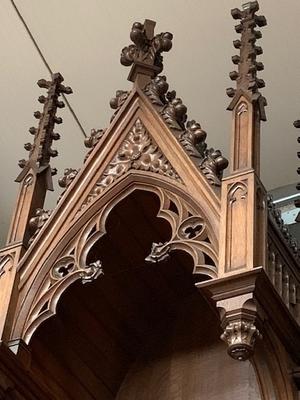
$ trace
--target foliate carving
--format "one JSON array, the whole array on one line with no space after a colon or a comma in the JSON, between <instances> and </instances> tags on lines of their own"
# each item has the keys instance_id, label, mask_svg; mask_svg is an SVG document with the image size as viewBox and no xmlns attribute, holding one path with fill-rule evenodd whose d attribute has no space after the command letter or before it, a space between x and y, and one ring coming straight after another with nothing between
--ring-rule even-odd
<instances>
[{"instance_id":1,"label":"foliate carving","mask_svg":"<svg viewBox=\"0 0 300 400\"><path fill-rule=\"evenodd\" d=\"M85 138L84 143L85 147L89 148L90 150L86 155L84 161L85 162L94 148L105 133L106 129L101 129L95 130L97 129L93 129L91 130L91 134L89 137Z\"/></svg>"},{"instance_id":2,"label":"foliate carving","mask_svg":"<svg viewBox=\"0 0 300 400\"><path fill-rule=\"evenodd\" d=\"M223 174L223 170L227 168L228 164L228 160L223 156L220 150L216 150L212 148L205 150L204 154L204 158L200 164L200 168L203 173L206 177L210 184L217 186L221 186L221 181Z\"/></svg>"},{"instance_id":3,"label":"foliate carving","mask_svg":"<svg viewBox=\"0 0 300 400\"><path fill-rule=\"evenodd\" d=\"M170 210L164 210L164 215L168 215L170 224L172 229L172 237L168 242L162 243L153 243L150 254L146 258L145 260L152 263L160 262L168 259L172 251L179 250L187 252L193 258L194 264L194 273L204 275L213 278L217 277L217 271L216 267L217 263L217 256L208 236L208 231L207 226L203 218L198 215L191 216L189 211L182 204L178 204L176 198L172 198L172 201L176 206L179 211L179 215Z\"/></svg>"},{"instance_id":4,"label":"foliate carving","mask_svg":"<svg viewBox=\"0 0 300 400\"><path fill-rule=\"evenodd\" d=\"M83 284L91 282L101 275L104 275L104 270L103 272L102 264L100 260L98 260L94 262L89 264L88 266L83 269L82 270L80 275Z\"/></svg>"},{"instance_id":5,"label":"foliate carving","mask_svg":"<svg viewBox=\"0 0 300 400\"><path fill-rule=\"evenodd\" d=\"M221 150L216 150L208 147L205 141L207 136L206 132L202 129L200 124L194 120L189 121L185 124L187 118L186 114L187 110L181 99L176 98L176 91L167 92L169 87L165 76L157 76L145 87L144 92L149 98L151 102L159 107L159 112L169 127L174 130L177 131L175 135L186 152L193 160L205 176L210 184L214 186L220 186L223 174L223 170L227 168L228 164L228 160L222 156Z\"/></svg>"},{"instance_id":6,"label":"foliate carving","mask_svg":"<svg viewBox=\"0 0 300 400\"><path fill-rule=\"evenodd\" d=\"M187 114L187 107L185 106L180 98L175 98L165 105L161 111L161 114L163 118L166 122L169 127L176 130L184 130L185 128L185 124L187 117L186 112Z\"/></svg>"},{"instance_id":7,"label":"foliate carving","mask_svg":"<svg viewBox=\"0 0 300 400\"><path fill-rule=\"evenodd\" d=\"M146 257L146 261L154 263L161 262L168 259L170 255L170 253L171 247L167 244L165 244L161 242L157 243L153 243L152 245L150 254Z\"/></svg>"},{"instance_id":8,"label":"foliate carving","mask_svg":"<svg viewBox=\"0 0 300 400\"><path fill-rule=\"evenodd\" d=\"M168 91L169 86L166 80L166 76L158 76L151 80L151 81L146 87L144 90L145 94L149 97L150 101L154 104L161 106L165 105L167 102L167 100L165 96Z\"/></svg>"},{"instance_id":9,"label":"foliate carving","mask_svg":"<svg viewBox=\"0 0 300 400\"><path fill-rule=\"evenodd\" d=\"M52 213L52 210L48 210L38 209L37 208L35 216L33 217L29 220L29 224L32 234L32 235L28 243L30 245L34 240L37 236L42 228L50 217Z\"/></svg>"},{"instance_id":10,"label":"foliate carving","mask_svg":"<svg viewBox=\"0 0 300 400\"><path fill-rule=\"evenodd\" d=\"M186 130L181 134L180 138L180 142L188 154L192 157L204 159L205 155L205 150L207 146L205 140L207 136L206 132L202 129L200 124L194 120L192 120L187 122L186 126Z\"/></svg>"},{"instance_id":11,"label":"foliate carving","mask_svg":"<svg viewBox=\"0 0 300 400\"><path fill-rule=\"evenodd\" d=\"M300 257L300 249L297 241L290 231L288 226L284 224L284 222L281 215L281 210L277 208L276 207L273 201L273 198L271 194L268 194L267 199L268 208L269 216L274 222L276 226L277 226L282 235L284 240L293 253L296 258L299 259Z\"/></svg>"},{"instance_id":12,"label":"foliate carving","mask_svg":"<svg viewBox=\"0 0 300 400\"><path fill-rule=\"evenodd\" d=\"M78 174L79 170L71 168L66 168L64 171L64 176L58 180L59 186L63 188L68 188L76 176Z\"/></svg>"},{"instance_id":13,"label":"foliate carving","mask_svg":"<svg viewBox=\"0 0 300 400\"><path fill-rule=\"evenodd\" d=\"M221 339L227 343L228 347L228 354L233 358L240 361L244 361L248 359L253 355L256 339L261 337L260 332L252 321L244 320L242 319L237 321L232 321L227 324L222 335L221 334Z\"/></svg>"},{"instance_id":14,"label":"foliate carving","mask_svg":"<svg viewBox=\"0 0 300 400\"><path fill-rule=\"evenodd\" d=\"M171 49L173 36L172 34L168 32L159 34L153 37L153 32L155 24L152 21L146 20L144 24L137 22L134 23L131 30L130 37L134 45L130 45L122 49L120 61L123 66L130 66L134 63L140 63L156 67L156 74L160 73L163 69L163 65L162 63L163 59L161 55L162 52L167 52Z\"/></svg>"},{"instance_id":15,"label":"foliate carving","mask_svg":"<svg viewBox=\"0 0 300 400\"><path fill-rule=\"evenodd\" d=\"M181 181L178 175L156 144L149 135L146 129L140 119L137 120L115 156L106 169L89 196L83 206L85 206L101 193L106 188L131 169L153 172L166 176L181 182Z\"/></svg>"},{"instance_id":16,"label":"foliate carving","mask_svg":"<svg viewBox=\"0 0 300 400\"><path fill-rule=\"evenodd\" d=\"M59 186L65 189L61 194L59 197L57 202L59 202L66 191L70 185L77 175L79 171L80 170L70 168L66 168L64 171L64 176L58 180Z\"/></svg>"},{"instance_id":17,"label":"foliate carving","mask_svg":"<svg viewBox=\"0 0 300 400\"><path fill-rule=\"evenodd\" d=\"M130 93L129 91L118 90L116 93L116 96L110 100L110 107L115 110L114 114L112 116L110 122L111 120L111 123L118 113L120 109L127 99Z\"/></svg>"}]
</instances>

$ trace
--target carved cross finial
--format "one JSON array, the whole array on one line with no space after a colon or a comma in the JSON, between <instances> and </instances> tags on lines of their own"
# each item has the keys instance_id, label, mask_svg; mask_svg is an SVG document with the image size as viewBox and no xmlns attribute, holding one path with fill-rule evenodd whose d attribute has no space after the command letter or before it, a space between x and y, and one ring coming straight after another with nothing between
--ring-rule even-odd
<instances>
[{"instance_id":1,"label":"carved cross finial","mask_svg":"<svg viewBox=\"0 0 300 400\"><path fill-rule=\"evenodd\" d=\"M163 58L161 54L162 52L166 52L170 50L172 46L173 35L168 32L158 34L154 36L154 28L156 24L154 21L148 20L146 18L144 24L137 22L133 24L130 36L131 39L134 44L123 48L121 54L120 61L122 65L129 66L133 66L129 75L128 80L135 82L139 74L148 77L148 80L158 75L163 69Z\"/></svg>"},{"instance_id":2,"label":"carved cross finial","mask_svg":"<svg viewBox=\"0 0 300 400\"><path fill-rule=\"evenodd\" d=\"M25 177L30 168L38 174L48 169L47 180L46 185L48 190L53 190L51 175L56 174L56 169L50 169L50 158L58 155L57 150L52 149L52 142L59 139L60 135L54 132L54 125L62 123L62 118L56 116L57 108L62 108L65 106L63 102L59 100L59 97L62 93L67 94L71 94L73 90L69 87L65 87L62 83L64 79L61 74L57 73L52 75L52 80L49 81L42 79L37 82L38 86L49 90L47 96L41 95L37 100L44 105L42 112L38 111L34 112L34 117L39 120L38 128L32 127L28 130L34 137L33 144L27 142L24 146L27 151L29 151L29 156L28 160L20 160L19 165L23 170L16 179L17 182L21 182Z\"/></svg>"},{"instance_id":3,"label":"carved cross finial","mask_svg":"<svg viewBox=\"0 0 300 400\"><path fill-rule=\"evenodd\" d=\"M300 120L295 120L293 124L295 128L300 128ZM300 208L300 199L296 199L294 203L297 208ZM300 222L300 210L296 218L296 222ZM300 191L300 182L296 185L296 189ZM300 167L297 168L297 172L300 176ZM297 152L297 155L299 159L300 157L300 152ZM300 143L300 135L297 140L298 140L298 143Z\"/></svg>"},{"instance_id":4,"label":"carved cross finial","mask_svg":"<svg viewBox=\"0 0 300 400\"><path fill-rule=\"evenodd\" d=\"M233 109L236 102L242 93L252 101L258 101L261 119L266 120L264 108L266 101L264 97L260 94L259 89L265 87L265 82L261 79L257 77L257 71L260 71L264 69L264 65L260 62L255 61L257 56L263 53L262 48L256 45L256 41L262 37L261 32L254 28L259 27L264 27L267 23L265 16L257 16L256 13L259 9L258 1L252 1L243 5L241 10L236 8L231 10L232 17L241 21L235 28L236 32L241 34L241 38L233 42L234 47L239 50L240 55L234 55L232 58L233 63L238 66L238 71L232 71L229 75L231 79L236 81L236 89L231 88L227 89L227 95L234 98L228 108L229 110Z\"/></svg>"}]
</instances>

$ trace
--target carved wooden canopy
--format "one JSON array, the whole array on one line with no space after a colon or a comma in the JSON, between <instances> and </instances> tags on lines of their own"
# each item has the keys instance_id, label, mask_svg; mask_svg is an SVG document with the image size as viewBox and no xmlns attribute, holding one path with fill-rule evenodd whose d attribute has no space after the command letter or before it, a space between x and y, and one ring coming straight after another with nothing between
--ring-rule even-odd
<instances>
[{"instance_id":1,"label":"carved wooden canopy","mask_svg":"<svg viewBox=\"0 0 300 400\"><path fill-rule=\"evenodd\" d=\"M133 44L123 48L121 54L121 63L131 68L128 79L133 82L131 91L118 90L109 104L114 111L107 129L93 130L84 143L88 150L81 167L68 167L58 182L63 189L53 210L44 210L46 191L52 188L50 158L58 154L51 146L58 136L53 127L63 121L55 113L64 105L59 99L60 93L71 94L71 89L62 85L63 77L59 74L53 74L51 81L39 80L39 86L48 89L48 95L38 98L44 109L33 114L39 119L39 128L29 128L34 137L33 143L24 146L29 152L29 160L19 162L22 170L17 179L21 186L7 244L0 254L0 302L3 316L0 327L3 340L22 339L28 344L40 324L56 313L57 305L62 295L71 284L78 280L89 283L110 273L110 265L101 259L101 250L91 262L90 256L99 242L108 234L108 220L122 201L138 192L151 193L159 203L156 218L168 225L169 236L151 244L143 261L157 266L177 252L186 253L191 261L194 282L213 308L219 310L223 332L222 339L227 343L230 356L241 361L253 357L256 342L269 335L264 322L268 320L291 353L291 342L300 349L299 332L300 279L299 272L299 250L268 195L259 177L260 151L260 124L265 118L264 108L267 102L259 91L265 84L256 75L264 67L255 57L263 52L256 42L262 34L254 28L266 25L265 17L256 15L258 4L255 0L244 5L242 10L232 9L232 18L242 20L235 28L242 38L234 41L234 46L241 53L232 58L239 70L230 73L230 78L236 81L236 88L226 91L233 98L228 108L232 113L233 125L231 139L230 172L224 179L223 172L229 164L220 151L207 145L207 134L198 122L187 115L187 109L183 101L169 85L163 71L163 53L171 50L173 37L169 32L154 34L155 22L148 20L133 23L130 35ZM288 328L286 337L282 327L285 323ZM278 319L272 318L275 309Z\"/></svg>"}]
</instances>

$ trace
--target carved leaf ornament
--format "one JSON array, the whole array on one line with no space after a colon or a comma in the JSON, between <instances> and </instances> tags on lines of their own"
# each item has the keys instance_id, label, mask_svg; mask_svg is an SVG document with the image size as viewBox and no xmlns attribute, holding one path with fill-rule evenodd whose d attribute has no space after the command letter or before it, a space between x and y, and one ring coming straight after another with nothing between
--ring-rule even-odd
<instances>
[{"instance_id":1,"label":"carved leaf ornament","mask_svg":"<svg viewBox=\"0 0 300 400\"><path fill-rule=\"evenodd\" d=\"M83 208L95 198L99 196L102 192L119 178L130 170L142 170L160 174L181 182L181 180L177 173L163 154L157 145L150 136L140 119L137 119L134 125L113 159L105 170L85 202L82 207Z\"/></svg>"}]
</instances>

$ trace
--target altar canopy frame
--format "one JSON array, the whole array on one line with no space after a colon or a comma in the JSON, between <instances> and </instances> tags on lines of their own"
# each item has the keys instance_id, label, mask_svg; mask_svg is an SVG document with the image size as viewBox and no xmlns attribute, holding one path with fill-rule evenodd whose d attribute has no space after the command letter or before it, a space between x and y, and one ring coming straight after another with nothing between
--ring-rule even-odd
<instances>
[{"instance_id":1,"label":"altar canopy frame","mask_svg":"<svg viewBox=\"0 0 300 400\"><path fill-rule=\"evenodd\" d=\"M5 399L100 399L153 399L236 398L297 400L300 377L300 292L299 249L260 180L260 125L265 119L266 100L260 92L265 83L257 74L265 67L256 59L263 51L256 43L262 36L258 28L266 25L266 17L258 15L259 5L254 1L230 12L240 22L234 27L240 38L232 42L239 53L231 58L238 70L228 74L237 86L226 90L231 101L227 109L232 112L231 150L229 161L220 152L207 144L207 134L198 122L187 117L187 108L168 83L163 71L163 53L171 51L173 36L170 32L154 34L155 21L134 22L130 34L131 44L121 50L121 64L130 67L129 80L133 83L130 91L118 90L110 103L114 111L108 129L93 130L85 142L88 152L80 169L67 168L58 183L64 188L53 211L43 209L47 190L53 190L52 177L57 171L51 167L51 157L58 156L51 144L60 137L53 128L62 121L56 112L65 105L58 96L72 93L71 88L63 85L63 77L58 73L37 83L48 92L38 98L44 109L33 114L39 121L38 127L29 130L34 137L33 144L25 144L30 157L19 162L22 171L17 178L20 188L6 246L0 252L0 368L4 378L0 380L0 392ZM162 358L171 360L164 373L177 377L175 386L165 378L158 393ZM83 351L85 340L87 348L99 349L113 366L108 373L93 352ZM118 332L109 339L103 333L119 319ZM114 317L105 314L100 296L115 309ZM205 367L209 359L224 364L224 368ZM190 369L189 386L185 387L183 367ZM88 330L94 328L103 339L102 345ZM210 379L213 384L206 392L201 382ZM151 293L153 306L148 309L146 289ZM78 347L65 343L64 331ZM225 394L222 385L225 375L230 385ZM145 318L140 315L138 301L145 307ZM55 342L53 337L60 329L63 335ZM131 344L133 330L139 344ZM84 332L79 321L87 321ZM99 365L99 371L93 371L92 365ZM128 278L118 278L122 272ZM175 342L172 348L167 338ZM152 369L147 376L148 363ZM15 364L16 374L11 373Z\"/></svg>"}]
</instances>

